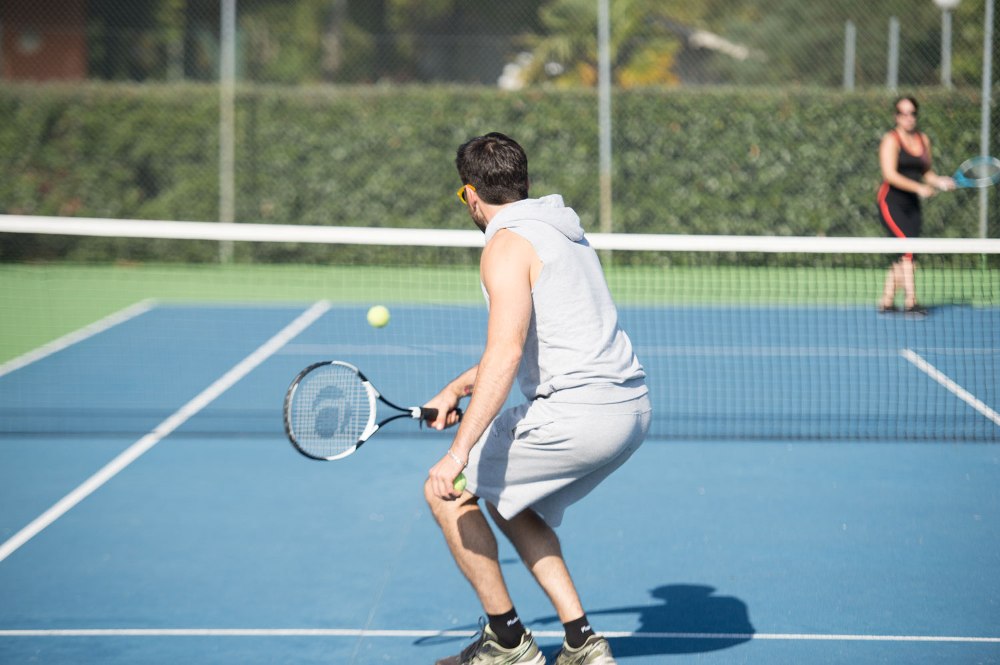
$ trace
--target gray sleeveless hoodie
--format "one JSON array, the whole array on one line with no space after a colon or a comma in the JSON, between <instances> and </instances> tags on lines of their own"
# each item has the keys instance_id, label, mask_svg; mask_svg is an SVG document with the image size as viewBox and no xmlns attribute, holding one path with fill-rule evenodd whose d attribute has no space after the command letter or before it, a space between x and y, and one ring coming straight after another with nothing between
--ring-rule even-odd
<instances>
[{"instance_id":1,"label":"gray sleeveless hoodie","mask_svg":"<svg viewBox=\"0 0 1000 665\"><path fill-rule=\"evenodd\" d=\"M492 219L485 232L487 244L500 229L509 229L529 241L544 265L532 292L533 303L532 316L518 373L520 389L527 399L546 398L556 401L591 404L623 402L646 394L645 373L634 353L630 339L619 326L617 310L611 296L597 255L586 239L578 215L564 204L561 195L551 195L538 199L526 199L507 206Z\"/></svg>"}]
</instances>

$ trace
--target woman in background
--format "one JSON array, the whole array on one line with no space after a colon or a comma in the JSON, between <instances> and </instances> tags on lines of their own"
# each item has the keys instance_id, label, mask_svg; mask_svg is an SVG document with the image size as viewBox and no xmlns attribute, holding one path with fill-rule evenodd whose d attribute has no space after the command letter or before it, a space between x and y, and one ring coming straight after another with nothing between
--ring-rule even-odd
<instances>
[{"instance_id":1,"label":"woman in background","mask_svg":"<svg viewBox=\"0 0 1000 665\"><path fill-rule=\"evenodd\" d=\"M889 236L903 238L919 237L921 229L921 200L935 195L938 190L952 190L956 186L951 177L937 175L931 168L932 158L930 139L917 128L918 104L914 97L904 96L895 101L895 127L883 136L879 150L879 158L883 182L878 192L878 205L881 220ZM879 312L895 312L895 295L899 289L904 291L904 312L922 315L927 311L917 303L915 287L913 253L907 253L899 256L889 269L878 308Z\"/></svg>"}]
</instances>

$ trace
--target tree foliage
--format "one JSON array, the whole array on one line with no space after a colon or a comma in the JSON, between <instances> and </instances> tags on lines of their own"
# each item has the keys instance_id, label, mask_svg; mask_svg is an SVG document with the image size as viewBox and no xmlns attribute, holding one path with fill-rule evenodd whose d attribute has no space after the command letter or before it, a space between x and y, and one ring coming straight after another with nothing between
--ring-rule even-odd
<instances>
[{"instance_id":1,"label":"tree foliage","mask_svg":"<svg viewBox=\"0 0 1000 665\"><path fill-rule=\"evenodd\" d=\"M883 85L887 79L890 17L899 20L899 82L909 85L934 85L940 81L940 56L942 33L942 12L929 0L838 0L834 2L802 2L798 0L707 0L706 11L715 29L737 41L747 44L764 56L739 63L719 58L714 64L720 75L738 82L757 84L802 84L836 86L842 83L846 22L852 21L857 28L856 78L859 85ZM985 0L963 0L953 13L953 79L957 85L979 85L982 69L983 23Z\"/></svg>"},{"instance_id":2,"label":"tree foliage","mask_svg":"<svg viewBox=\"0 0 1000 665\"><path fill-rule=\"evenodd\" d=\"M682 46L676 27L702 23L704 5L680 0L654 2L647 0L617 0L610 3L610 45L613 75L617 84L627 87L642 85L677 83L678 78L674 70L675 58ZM596 84L598 63L597 40L598 17L596 0L551 0L540 8L541 33L526 36L524 42L533 56L524 73L525 81L535 84L551 82L561 85L592 85Z\"/></svg>"},{"instance_id":3,"label":"tree foliage","mask_svg":"<svg viewBox=\"0 0 1000 665\"><path fill-rule=\"evenodd\" d=\"M527 84L595 85L597 67L597 0L304 0L238 0L239 75L246 80L271 83L494 82L505 63L517 62L520 51L530 53L530 61L520 74ZM845 22L854 21L858 31L856 77L859 86L883 86L886 80L889 18L900 21L900 83L907 85L935 85L940 78L941 11L929 0L836 0L828 3L781 0L608 0L611 13L611 56L615 83L623 87L701 83L840 86L843 75ZM95 78L140 80L215 79L218 73L219 0L88 0L88 50ZM982 67L984 0L962 0L953 14L953 81L960 86L979 86ZM746 49L750 57L736 57L691 39L700 30ZM1000 71L1000 48L994 48L994 71Z\"/></svg>"}]
</instances>

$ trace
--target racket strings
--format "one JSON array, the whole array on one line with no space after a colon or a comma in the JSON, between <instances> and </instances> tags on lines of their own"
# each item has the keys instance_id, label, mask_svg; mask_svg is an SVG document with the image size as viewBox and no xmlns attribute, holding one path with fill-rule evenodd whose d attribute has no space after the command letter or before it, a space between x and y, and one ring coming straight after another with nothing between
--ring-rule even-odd
<instances>
[{"instance_id":1,"label":"racket strings","mask_svg":"<svg viewBox=\"0 0 1000 665\"><path fill-rule=\"evenodd\" d=\"M292 432L299 446L316 457L333 457L346 452L356 446L369 424L371 411L368 392L357 374L346 368L335 365L328 365L309 372L298 385L291 405L290 416Z\"/></svg>"},{"instance_id":2,"label":"racket strings","mask_svg":"<svg viewBox=\"0 0 1000 665\"><path fill-rule=\"evenodd\" d=\"M971 179L993 178L1000 170L994 163L984 163L982 164L975 164L963 171L964 176Z\"/></svg>"},{"instance_id":3,"label":"racket strings","mask_svg":"<svg viewBox=\"0 0 1000 665\"><path fill-rule=\"evenodd\" d=\"M989 158L978 158L969 160L962 165L959 170L959 179L977 186L986 186L992 184L996 184L1000 179L1000 160L991 157Z\"/></svg>"}]
</instances>

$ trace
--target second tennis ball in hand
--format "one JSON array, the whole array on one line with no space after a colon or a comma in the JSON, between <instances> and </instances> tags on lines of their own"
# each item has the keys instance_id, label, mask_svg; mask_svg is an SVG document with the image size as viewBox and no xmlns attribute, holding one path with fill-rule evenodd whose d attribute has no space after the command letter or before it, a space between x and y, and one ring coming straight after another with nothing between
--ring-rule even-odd
<instances>
[{"instance_id":1,"label":"second tennis ball in hand","mask_svg":"<svg viewBox=\"0 0 1000 665\"><path fill-rule=\"evenodd\" d=\"M461 492L465 489L467 484L467 480L463 473L459 473L459 475L455 479L453 484L455 491Z\"/></svg>"},{"instance_id":2,"label":"second tennis ball in hand","mask_svg":"<svg viewBox=\"0 0 1000 665\"><path fill-rule=\"evenodd\" d=\"M385 306L379 305L369 308L367 315L367 321L372 327L379 328L386 326L390 319L390 312Z\"/></svg>"}]
</instances>

